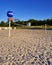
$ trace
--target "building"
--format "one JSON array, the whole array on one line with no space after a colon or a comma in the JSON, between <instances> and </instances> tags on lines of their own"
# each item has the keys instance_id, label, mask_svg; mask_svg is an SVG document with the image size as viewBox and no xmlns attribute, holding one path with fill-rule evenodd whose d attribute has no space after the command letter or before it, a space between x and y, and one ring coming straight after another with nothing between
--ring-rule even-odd
<instances>
[{"instance_id":1,"label":"building","mask_svg":"<svg viewBox=\"0 0 52 65\"><path fill-rule=\"evenodd\" d=\"M29 22L28 21L27 26L31 26L31 22Z\"/></svg>"}]
</instances>

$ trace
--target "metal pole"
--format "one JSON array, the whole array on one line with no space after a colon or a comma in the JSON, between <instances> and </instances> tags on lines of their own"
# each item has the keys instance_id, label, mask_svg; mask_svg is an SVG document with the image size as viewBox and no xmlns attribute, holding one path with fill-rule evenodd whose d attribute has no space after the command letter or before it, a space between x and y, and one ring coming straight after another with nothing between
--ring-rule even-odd
<instances>
[{"instance_id":1,"label":"metal pole","mask_svg":"<svg viewBox=\"0 0 52 65\"><path fill-rule=\"evenodd\" d=\"M10 20L9 22L9 38L10 36Z\"/></svg>"}]
</instances>

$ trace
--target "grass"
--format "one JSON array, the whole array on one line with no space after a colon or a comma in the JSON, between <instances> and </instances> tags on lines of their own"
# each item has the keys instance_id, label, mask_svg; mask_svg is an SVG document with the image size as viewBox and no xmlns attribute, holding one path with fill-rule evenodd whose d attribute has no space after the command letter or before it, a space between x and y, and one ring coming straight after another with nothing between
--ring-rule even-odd
<instances>
[{"instance_id":1,"label":"grass","mask_svg":"<svg viewBox=\"0 0 52 65\"><path fill-rule=\"evenodd\" d=\"M45 26L41 25L43 26L18 26L15 28L20 29L45 29ZM46 29L52 29L52 26L46 26Z\"/></svg>"}]
</instances>

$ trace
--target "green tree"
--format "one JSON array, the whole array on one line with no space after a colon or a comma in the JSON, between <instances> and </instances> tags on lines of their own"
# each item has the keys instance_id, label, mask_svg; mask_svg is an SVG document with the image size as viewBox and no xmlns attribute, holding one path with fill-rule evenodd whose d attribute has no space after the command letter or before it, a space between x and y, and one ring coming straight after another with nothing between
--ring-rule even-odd
<instances>
[{"instance_id":1,"label":"green tree","mask_svg":"<svg viewBox=\"0 0 52 65\"><path fill-rule=\"evenodd\" d=\"M1 21L0 26L5 27L6 25L7 24L3 21Z\"/></svg>"}]
</instances>

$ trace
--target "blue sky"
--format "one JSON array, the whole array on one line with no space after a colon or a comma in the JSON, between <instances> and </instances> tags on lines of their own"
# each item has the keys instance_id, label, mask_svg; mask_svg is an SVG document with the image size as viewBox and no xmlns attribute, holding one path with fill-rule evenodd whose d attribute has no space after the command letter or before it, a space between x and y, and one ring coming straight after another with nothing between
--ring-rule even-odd
<instances>
[{"instance_id":1,"label":"blue sky","mask_svg":"<svg viewBox=\"0 0 52 65\"><path fill-rule=\"evenodd\" d=\"M7 21L7 17L8 19L7 15L7 11L11 10L12 12L13 10L14 14L13 18L16 19L24 20L33 19L41 20L49 18L52 18L52 0L0 0L0 21L5 20L3 21Z\"/></svg>"}]
</instances>

